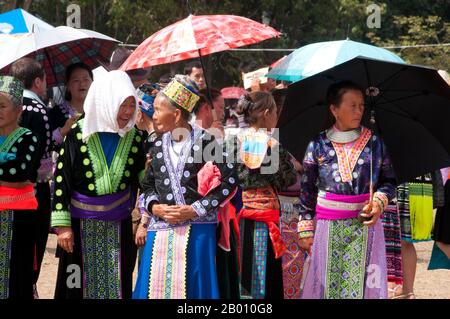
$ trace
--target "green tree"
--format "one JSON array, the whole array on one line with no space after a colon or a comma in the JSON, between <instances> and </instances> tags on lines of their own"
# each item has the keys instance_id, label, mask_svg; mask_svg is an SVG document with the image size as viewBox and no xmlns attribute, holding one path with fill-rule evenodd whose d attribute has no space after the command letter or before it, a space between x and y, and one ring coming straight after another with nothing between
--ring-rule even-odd
<instances>
[{"instance_id":1,"label":"green tree","mask_svg":"<svg viewBox=\"0 0 450 319\"><path fill-rule=\"evenodd\" d=\"M139 44L150 35L166 26L186 17L190 12L197 15L208 14L231 14L245 16L257 21L268 21L270 25L282 32L282 36L254 46L256 48L296 48L313 42L350 39L380 46L431 44L450 43L449 33L450 7L447 0L387 0L383 1L363 0L327 0L321 1L303 0L192 0L116 0L33 0L29 11L53 25L61 25L66 23L66 6L71 3L79 4L82 11L81 21L82 27L95 30L113 37L125 43ZM240 78L238 67L241 61L253 60L262 65L268 65L289 52L248 52L226 51L206 57L207 68L213 79L213 85L220 87L239 84ZM421 64L449 70L449 46L435 46L435 47L419 48L391 49L410 63ZM369 29L366 23L367 18L366 7L375 2L382 8L381 29ZM155 78L165 72L179 70L185 61L168 66L159 66L154 68ZM8 9L24 5L25 0L9 1L0 0L1 12L8 3Z\"/></svg>"}]
</instances>

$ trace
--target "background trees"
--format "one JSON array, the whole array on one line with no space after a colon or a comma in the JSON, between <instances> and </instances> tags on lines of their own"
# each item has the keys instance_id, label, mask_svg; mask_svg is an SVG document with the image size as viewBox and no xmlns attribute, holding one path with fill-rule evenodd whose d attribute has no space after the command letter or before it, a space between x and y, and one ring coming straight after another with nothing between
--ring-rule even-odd
<instances>
[{"instance_id":1,"label":"background trees","mask_svg":"<svg viewBox=\"0 0 450 319\"><path fill-rule=\"evenodd\" d=\"M172 23L185 17L191 12L198 15L205 14L236 14L269 24L283 33L283 37L264 42L254 47L275 48L297 48L308 43L333 40L350 39L380 46L402 46L432 44L437 45L430 47L391 49L409 63L420 64L446 70L450 70L450 46L441 44L450 42L450 7L447 0L387 0L376 2L382 9L381 18L381 29L369 29L366 23L368 15L365 8L375 1L353 0L325 0L321 1L303 0L133 0L0 0L0 11L7 11L17 7L28 8L29 12L56 26L66 24L66 8L71 3L79 4L82 12L81 21L82 28L92 29L111 36L125 43L138 44L154 32ZM229 51L208 56L207 62L213 85L220 87L239 84L240 80L238 67L241 61L253 60L262 65L270 64L289 52L251 52ZM178 70L183 63L170 66L154 67L153 77L157 78L163 73Z\"/></svg>"}]
</instances>

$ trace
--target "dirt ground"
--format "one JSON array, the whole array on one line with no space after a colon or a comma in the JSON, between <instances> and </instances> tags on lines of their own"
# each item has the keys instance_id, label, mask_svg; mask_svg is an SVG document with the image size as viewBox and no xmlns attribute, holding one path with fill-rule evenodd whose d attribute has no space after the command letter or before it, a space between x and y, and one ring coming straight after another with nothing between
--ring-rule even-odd
<instances>
[{"instance_id":1,"label":"dirt ground","mask_svg":"<svg viewBox=\"0 0 450 319\"><path fill-rule=\"evenodd\" d=\"M418 257L418 261L417 274L415 284L415 291L417 299L450 299L450 270L438 270L428 271L427 268L431 253L433 243L431 242L416 244L416 248ZM56 246L56 235L50 235L48 242L46 251L43 262L41 274L38 283L38 291L41 299L52 299L53 297L56 279L58 258L54 258Z\"/></svg>"}]
</instances>

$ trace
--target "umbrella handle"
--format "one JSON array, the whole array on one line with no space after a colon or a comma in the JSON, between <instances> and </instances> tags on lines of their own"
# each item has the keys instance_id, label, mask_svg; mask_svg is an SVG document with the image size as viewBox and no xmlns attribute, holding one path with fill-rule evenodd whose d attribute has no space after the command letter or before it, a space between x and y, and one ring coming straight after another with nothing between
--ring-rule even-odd
<instances>
[{"instance_id":1,"label":"umbrella handle","mask_svg":"<svg viewBox=\"0 0 450 319\"><path fill-rule=\"evenodd\" d=\"M207 91L208 96L207 103L211 106L213 118L213 121L217 121L217 114L215 109L214 108L212 96L210 89L209 83L208 82L206 70L204 66L204 63L202 58L201 51L202 50L198 49L199 58L200 62L203 72L204 76L205 84Z\"/></svg>"}]
</instances>

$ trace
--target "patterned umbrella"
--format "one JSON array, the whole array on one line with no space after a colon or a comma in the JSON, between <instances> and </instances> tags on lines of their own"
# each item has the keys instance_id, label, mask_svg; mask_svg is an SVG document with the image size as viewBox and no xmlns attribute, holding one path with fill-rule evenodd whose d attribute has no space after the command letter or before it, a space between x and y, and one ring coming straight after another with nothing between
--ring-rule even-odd
<instances>
[{"instance_id":1,"label":"patterned umbrella","mask_svg":"<svg viewBox=\"0 0 450 319\"><path fill-rule=\"evenodd\" d=\"M199 57L222 51L247 45L255 44L270 38L278 37L281 34L273 28L244 17L229 15L211 15L197 16L191 15L185 19L177 22L155 33L138 46L121 67L122 70L128 70L142 68L185 60Z\"/></svg>"},{"instance_id":2,"label":"patterned umbrella","mask_svg":"<svg viewBox=\"0 0 450 319\"><path fill-rule=\"evenodd\" d=\"M82 62L93 68L97 67L102 63L107 63L109 57L118 41L112 38L97 32L89 30L61 26L53 29L39 32L13 35L0 34L0 68L2 73L8 72L10 65L15 61L26 56L34 58L44 64L47 77L47 85L52 86L64 83L64 78L65 68L72 63Z\"/></svg>"}]
</instances>

